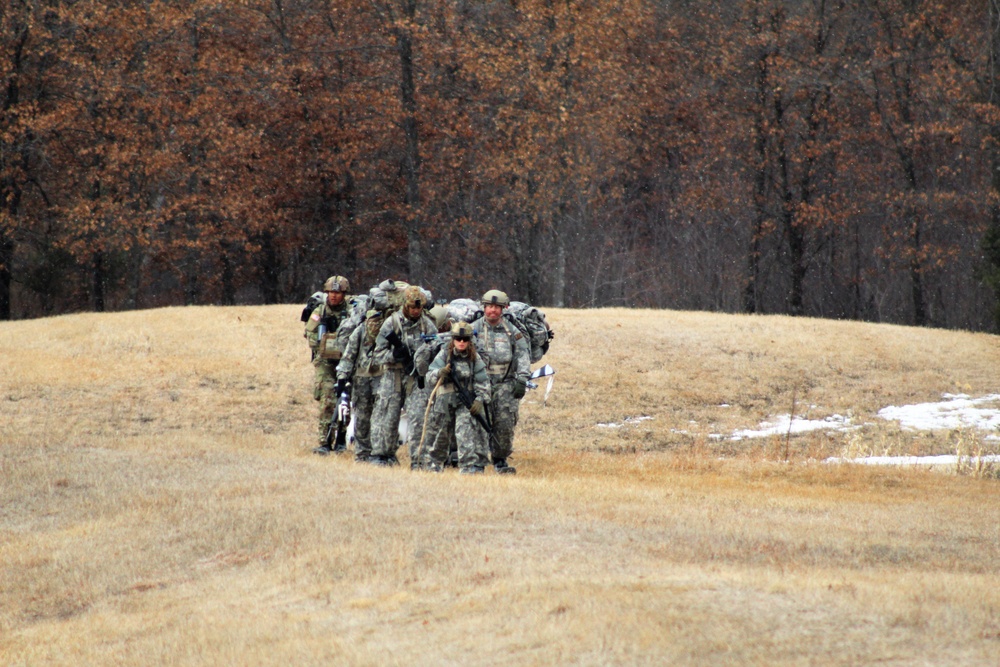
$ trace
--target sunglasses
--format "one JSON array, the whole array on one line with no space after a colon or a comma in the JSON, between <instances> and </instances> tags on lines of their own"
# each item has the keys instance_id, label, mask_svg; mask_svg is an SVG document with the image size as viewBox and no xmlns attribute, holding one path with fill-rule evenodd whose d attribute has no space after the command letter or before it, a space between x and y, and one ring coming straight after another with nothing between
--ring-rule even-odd
<instances>
[{"instance_id":1,"label":"sunglasses","mask_svg":"<svg viewBox=\"0 0 1000 667\"><path fill-rule=\"evenodd\" d=\"M466 342L472 341L470 337L460 337L456 336L452 339L457 342L463 341Z\"/></svg>"}]
</instances>

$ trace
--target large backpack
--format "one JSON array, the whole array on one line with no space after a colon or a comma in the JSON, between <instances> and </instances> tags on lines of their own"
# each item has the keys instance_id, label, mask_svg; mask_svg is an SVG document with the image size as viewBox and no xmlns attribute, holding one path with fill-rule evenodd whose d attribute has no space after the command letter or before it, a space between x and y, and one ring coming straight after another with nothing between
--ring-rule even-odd
<instances>
[{"instance_id":1,"label":"large backpack","mask_svg":"<svg viewBox=\"0 0 1000 667\"><path fill-rule=\"evenodd\" d=\"M506 318L519 329L527 341L529 348L531 363L535 363L541 360L548 350L550 341L553 337L551 329L546 320L544 313L537 308L522 302L512 301L506 313Z\"/></svg>"},{"instance_id":2,"label":"large backpack","mask_svg":"<svg viewBox=\"0 0 1000 667\"><path fill-rule=\"evenodd\" d=\"M338 348L342 350L346 349L348 340L355 329L364 322L372 300L372 296L363 294L354 296L350 302L350 308L348 316L342 320L337 330L337 342Z\"/></svg>"},{"instance_id":3,"label":"large backpack","mask_svg":"<svg viewBox=\"0 0 1000 667\"><path fill-rule=\"evenodd\" d=\"M325 301L326 297L325 293L322 291L317 291L308 298L301 314L301 320L303 323L307 322L312 312Z\"/></svg>"},{"instance_id":4,"label":"large backpack","mask_svg":"<svg viewBox=\"0 0 1000 667\"><path fill-rule=\"evenodd\" d=\"M467 298L460 298L454 300L447 304L448 313L452 322L466 322L470 323L478 319L483 316L483 309L481 305L478 301Z\"/></svg>"},{"instance_id":5,"label":"large backpack","mask_svg":"<svg viewBox=\"0 0 1000 667\"><path fill-rule=\"evenodd\" d=\"M405 296L406 289L410 286L409 283L389 279L381 282L378 286L386 295L389 303L389 310L387 314L399 310L402 306Z\"/></svg>"}]
</instances>

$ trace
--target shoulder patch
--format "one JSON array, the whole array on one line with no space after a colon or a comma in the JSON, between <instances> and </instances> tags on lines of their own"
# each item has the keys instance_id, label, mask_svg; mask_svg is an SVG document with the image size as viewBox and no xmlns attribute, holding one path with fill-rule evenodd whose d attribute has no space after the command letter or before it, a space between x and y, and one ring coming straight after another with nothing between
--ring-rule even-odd
<instances>
[{"instance_id":1,"label":"shoulder patch","mask_svg":"<svg viewBox=\"0 0 1000 667\"><path fill-rule=\"evenodd\" d=\"M321 318L318 312L314 312L311 316L310 319L317 322L320 321Z\"/></svg>"},{"instance_id":2,"label":"shoulder patch","mask_svg":"<svg viewBox=\"0 0 1000 667\"><path fill-rule=\"evenodd\" d=\"M514 340L521 340L523 337L523 335L519 332L514 335Z\"/></svg>"}]
</instances>

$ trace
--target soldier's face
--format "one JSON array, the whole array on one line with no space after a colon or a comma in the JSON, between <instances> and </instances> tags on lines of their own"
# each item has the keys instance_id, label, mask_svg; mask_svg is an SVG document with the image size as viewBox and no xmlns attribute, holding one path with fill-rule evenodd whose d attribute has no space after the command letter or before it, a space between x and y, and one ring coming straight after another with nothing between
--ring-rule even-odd
<instances>
[{"instance_id":1,"label":"soldier's face","mask_svg":"<svg viewBox=\"0 0 1000 667\"><path fill-rule=\"evenodd\" d=\"M488 323L495 326L502 319L503 307L496 304L486 304L484 307L484 316Z\"/></svg>"},{"instance_id":2,"label":"soldier's face","mask_svg":"<svg viewBox=\"0 0 1000 667\"><path fill-rule=\"evenodd\" d=\"M416 321L420 316L423 310L421 306L405 305L403 308L403 313L406 318L412 321Z\"/></svg>"},{"instance_id":3,"label":"soldier's face","mask_svg":"<svg viewBox=\"0 0 1000 667\"><path fill-rule=\"evenodd\" d=\"M455 349L459 352L465 352L468 348L470 344L470 339L462 337L456 337L452 340L454 340Z\"/></svg>"},{"instance_id":4,"label":"soldier's face","mask_svg":"<svg viewBox=\"0 0 1000 667\"><path fill-rule=\"evenodd\" d=\"M344 292L337 292L331 291L327 293L327 302L329 306L334 307L340 306L344 301Z\"/></svg>"}]
</instances>

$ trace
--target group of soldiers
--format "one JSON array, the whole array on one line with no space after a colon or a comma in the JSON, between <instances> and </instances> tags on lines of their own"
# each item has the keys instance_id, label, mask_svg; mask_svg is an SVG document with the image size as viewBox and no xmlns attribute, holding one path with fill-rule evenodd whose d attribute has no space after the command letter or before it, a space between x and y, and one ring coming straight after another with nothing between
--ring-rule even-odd
<instances>
[{"instance_id":1,"label":"group of soldiers","mask_svg":"<svg viewBox=\"0 0 1000 667\"><path fill-rule=\"evenodd\" d=\"M333 276L324 283L325 298L306 318L305 335L310 345L315 373L314 398L320 402L317 454L345 452L347 416L353 416L355 460L382 466L398 465L400 415L405 413L408 425L405 433L411 468L441 473L447 465L456 465L462 474L481 474L491 464L500 475L517 472L509 463L520 400L525 394L531 372L529 347L522 333L503 316L511 301L502 290L489 290L481 297L482 315L472 322L452 319L446 306L433 303L430 293L418 286L407 286L392 296L380 287L372 287L365 302L370 307L346 337L345 326L351 316L351 287L344 276Z\"/></svg>"}]
</instances>

